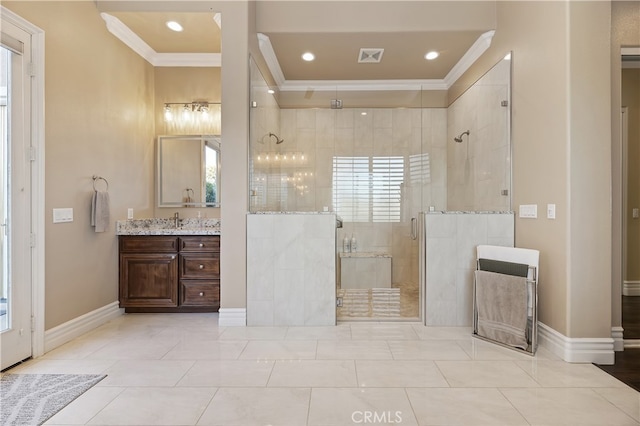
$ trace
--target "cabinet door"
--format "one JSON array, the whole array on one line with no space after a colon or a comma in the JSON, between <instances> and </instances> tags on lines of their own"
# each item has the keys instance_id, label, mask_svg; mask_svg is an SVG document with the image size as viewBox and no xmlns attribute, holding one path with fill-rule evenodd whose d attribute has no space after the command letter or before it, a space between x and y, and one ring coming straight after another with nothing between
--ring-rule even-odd
<instances>
[{"instance_id":1,"label":"cabinet door","mask_svg":"<svg viewBox=\"0 0 640 426\"><path fill-rule=\"evenodd\" d=\"M177 289L178 263L176 254L168 254L122 253L120 257L120 307L174 307L178 305Z\"/></svg>"}]
</instances>

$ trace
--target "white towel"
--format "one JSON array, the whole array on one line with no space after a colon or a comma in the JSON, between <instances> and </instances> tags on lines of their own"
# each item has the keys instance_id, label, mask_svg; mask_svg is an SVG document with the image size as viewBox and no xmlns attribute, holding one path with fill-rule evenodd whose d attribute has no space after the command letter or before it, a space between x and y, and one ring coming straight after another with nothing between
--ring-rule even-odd
<instances>
[{"instance_id":1,"label":"white towel","mask_svg":"<svg viewBox=\"0 0 640 426\"><path fill-rule=\"evenodd\" d=\"M109 202L109 194L104 191L94 191L91 208L91 226L95 227L95 232L104 232L109 226L110 209Z\"/></svg>"}]
</instances>

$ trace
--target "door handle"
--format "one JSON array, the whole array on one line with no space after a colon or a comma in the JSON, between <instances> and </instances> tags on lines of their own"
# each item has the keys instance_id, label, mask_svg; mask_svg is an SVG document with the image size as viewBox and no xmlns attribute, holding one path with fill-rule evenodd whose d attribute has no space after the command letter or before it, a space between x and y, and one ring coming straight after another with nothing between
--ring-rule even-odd
<instances>
[{"instance_id":1,"label":"door handle","mask_svg":"<svg viewBox=\"0 0 640 426\"><path fill-rule=\"evenodd\" d=\"M417 238L417 219L414 217L412 217L411 220L411 238L412 240L416 240Z\"/></svg>"}]
</instances>

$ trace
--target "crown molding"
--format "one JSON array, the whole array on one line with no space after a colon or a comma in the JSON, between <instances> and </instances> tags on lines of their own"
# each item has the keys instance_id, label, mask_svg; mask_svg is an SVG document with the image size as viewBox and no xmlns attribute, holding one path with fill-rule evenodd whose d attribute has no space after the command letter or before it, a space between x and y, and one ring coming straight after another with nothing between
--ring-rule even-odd
<instances>
[{"instance_id":1,"label":"crown molding","mask_svg":"<svg viewBox=\"0 0 640 426\"><path fill-rule=\"evenodd\" d=\"M263 56L271 74L277 85L281 90L286 81L283 73L276 56L269 38L267 35L260 33L257 34L258 38L259 48Z\"/></svg>"},{"instance_id":2,"label":"crown molding","mask_svg":"<svg viewBox=\"0 0 640 426\"><path fill-rule=\"evenodd\" d=\"M482 34L450 71L444 79L447 85L447 88L451 87L471 66L491 45L492 39L495 34L495 29Z\"/></svg>"},{"instance_id":3,"label":"crown molding","mask_svg":"<svg viewBox=\"0 0 640 426\"><path fill-rule=\"evenodd\" d=\"M108 31L152 65L158 67L221 67L221 54L217 53L158 53L132 31L123 23L115 17L106 13L100 14L106 24Z\"/></svg>"},{"instance_id":4,"label":"crown molding","mask_svg":"<svg viewBox=\"0 0 640 426\"><path fill-rule=\"evenodd\" d=\"M259 48L272 75L280 91L305 91L311 88L320 91L330 91L334 90L349 91L385 91L396 90L400 91L415 90L448 90L463 73L490 47L495 31L491 30L482 34L450 71L444 79L412 80L292 80L286 80L269 39L267 35L258 32Z\"/></svg>"},{"instance_id":5,"label":"crown molding","mask_svg":"<svg viewBox=\"0 0 640 426\"><path fill-rule=\"evenodd\" d=\"M427 90L447 90L448 88L444 80L439 79L425 80L408 80L288 80L279 86L280 92L291 91L305 91L311 89L318 91L404 91Z\"/></svg>"}]
</instances>

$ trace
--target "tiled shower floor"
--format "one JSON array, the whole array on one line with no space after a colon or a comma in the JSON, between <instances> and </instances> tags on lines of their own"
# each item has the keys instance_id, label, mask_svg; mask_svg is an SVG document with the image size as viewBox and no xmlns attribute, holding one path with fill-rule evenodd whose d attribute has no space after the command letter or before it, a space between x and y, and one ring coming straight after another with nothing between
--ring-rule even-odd
<instances>
[{"instance_id":1,"label":"tiled shower floor","mask_svg":"<svg viewBox=\"0 0 640 426\"><path fill-rule=\"evenodd\" d=\"M405 320L409 319L416 320L419 318L419 291L417 283L398 283L389 288L359 289L337 289L337 296L342 299L342 306L337 307L337 316L338 320L353 319L394 319Z\"/></svg>"}]
</instances>

